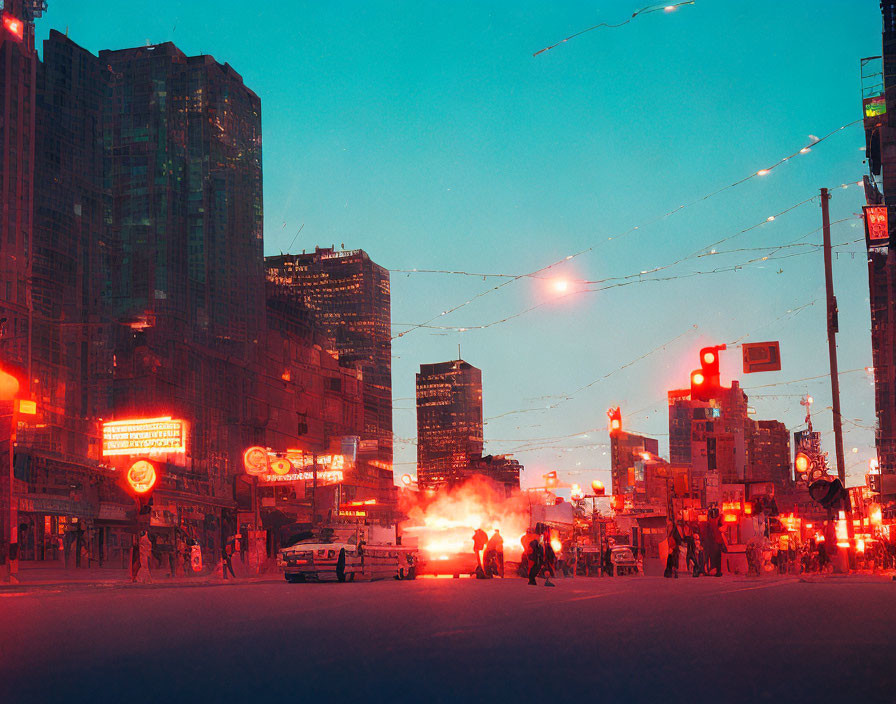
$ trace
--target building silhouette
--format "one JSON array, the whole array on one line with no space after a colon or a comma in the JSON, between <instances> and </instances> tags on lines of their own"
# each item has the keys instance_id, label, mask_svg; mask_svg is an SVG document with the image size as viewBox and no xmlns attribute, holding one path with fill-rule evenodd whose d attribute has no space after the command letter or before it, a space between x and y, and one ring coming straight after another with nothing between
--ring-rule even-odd
<instances>
[{"instance_id":1,"label":"building silhouette","mask_svg":"<svg viewBox=\"0 0 896 704\"><path fill-rule=\"evenodd\" d=\"M468 475L471 459L483 456L483 423L481 370L460 359L454 361L421 365L416 379L417 427L417 479L421 490L436 490L458 484Z\"/></svg>"},{"instance_id":2,"label":"building silhouette","mask_svg":"<svg viewBox=\"0 0 896 704\"><path fill-rule=\"evenodd\" d=\"M280 300L294 299L312 315L313 323L324 333L326 349L338 359L341 366L358 372L364 399L364 421L359 443L359 456L380 469L383 481L392 484L392 456L391 300L389 271L372 261L364 250L339 251L332 248L315 248L314 253L266 257L265 262L267 280Z\"/></svg>"}]
</instances>

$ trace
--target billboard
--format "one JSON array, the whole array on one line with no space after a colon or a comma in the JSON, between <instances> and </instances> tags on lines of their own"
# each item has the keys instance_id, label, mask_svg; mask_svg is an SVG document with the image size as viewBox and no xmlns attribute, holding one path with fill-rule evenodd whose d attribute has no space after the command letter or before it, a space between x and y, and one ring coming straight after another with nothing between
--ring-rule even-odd
<instances>
[{"instance_id":1,"label":"billboard","mask_svg":"<svg viewBox=\"0 0 896 704\"><path fill-rule=\"evenodd\" d=\"M311 481L316 478L319 485L339 483L343 481L346 462L352 459L340 454L316 454L299 450L289 450L285 453L275 453L265 447L249 447L244 453L244 468L247 474L258 477L260 483L285 483Z\"/></svg>"},{"instance_id":2,"label":"billboard","mask_svg":"<svg viewBox=\"0 0 896 704\"><path fill-rule=\"evenodd\" d=\"M103 456L142 455L149 454L176 453L185 453L186 430L184 421L165 417L103 422L103 439L102 452Z\"/></svg>"},{"instance_id":3,"label":"billboard","mask_svg":"<svg viewBox=\"0 0 896 704\"><path fill-rule=\"evenodd\" d=\"M865 224L866 246L869 249L877 247L884 247L889 245L888 205L868 205L863 207Z\"/></svg>"}]
</instances>

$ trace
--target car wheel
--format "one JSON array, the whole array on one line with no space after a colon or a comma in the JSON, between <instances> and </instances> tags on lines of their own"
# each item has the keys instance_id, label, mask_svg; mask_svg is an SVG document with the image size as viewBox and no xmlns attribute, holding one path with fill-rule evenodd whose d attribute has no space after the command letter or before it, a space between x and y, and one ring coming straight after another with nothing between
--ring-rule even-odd
<instances>
[{"instance_id":1,"label":"car wheel","mask_svg":"<svg viewBox=\"0 0 896 704\"><path fill-rule=\"evenodd\" d=\"M337 562L336 569L337 578L339 582L345 582L346 580L345 565L346 561L346 557L345 548L340 549L340 550Z\"/></svg>"}]
</instances>

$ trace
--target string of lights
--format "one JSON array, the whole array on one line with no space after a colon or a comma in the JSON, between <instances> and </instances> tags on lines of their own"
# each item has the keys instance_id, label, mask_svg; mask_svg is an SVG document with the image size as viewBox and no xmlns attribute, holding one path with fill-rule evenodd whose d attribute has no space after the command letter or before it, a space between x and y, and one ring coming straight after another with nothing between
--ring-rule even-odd
<instances>
[{"instance_id":1,"label":"string of lights","mask_svg":"<svg viewBox=\"0 0 896 704\"><path fill-rule=\"evenodd\" d=\"M753 265L761 265L767 262L793 258L818 253L818 246L808 251L792 252L776 256L771 254L760 257L755 257L740 263L703 270L661 277L650 276L671 266L671 264L651 270L597 281L586 281L581 283L590 284L606 283L608 285L582 288L560 295L549 301L544 301L502 318L478 325L455 326L433 325L427 323L415 324L413 329L420 328L443 331L450 331L462 333L475 330L481 330L504 324L536 310L571 296L576 296L586 293L594 293L631 285L674 281L703 276L740 271ZM832 245L833 250L841 249L862 240L855 240ZM771 245L761 250L771 249L777 251L786 247ZM400 323L394 323L398 326L405 325Z\"/></svg>"},{"instance_id":2,"label":"string of lights","mask_svg":"<svg viewBox=\"0 0 896 704\"><path fill-rule=\"evenodd\" d=\"M617 235L608 237L606 242L619 239L646 226L665 219L685 209L707 200L723 192L755 178L767 175L774 169L798 155L809 153L812 148L849 127L863 121L859 119L845 124L815 140L793 153L783 157L769 167L761 169L745 177L701 197L689 203L684 204L640 225L636 225ZM463 302L443 311L421 324L414 324L407 329L393 336L392 340L400 338L462 308L487 295L523 278L534 277L559 265L593 251L597 245L593 245L529 273L513 275L505 281L481 292ZM488 276L464 271L401 269L389 269L395 273L434 273L484 276ZM811 201L819 196L814 196L780 213L785 212ZM766 218L765 222L776 219L776 215ZM851 184L840 184L844 189ZM497 273L492 276L503 276Z\"/></svg>"},{"instance_id":3,"label":"string of lights","mask_svg":"<svg viewBox=\"0 0 896 704\"><path fill-rule=\"evenodd\" d=\"M553 44L533 53L533 57L537 56L577 37L595 30L602 28L613 29L622 27L630 23L638 16L661 11L670 12L682 6L695 4L695 0L686 0L688 1L665 5L653 5L637 10L626 20L617 24L601 23L575 33Z\"/></svg>"}]
</instances>

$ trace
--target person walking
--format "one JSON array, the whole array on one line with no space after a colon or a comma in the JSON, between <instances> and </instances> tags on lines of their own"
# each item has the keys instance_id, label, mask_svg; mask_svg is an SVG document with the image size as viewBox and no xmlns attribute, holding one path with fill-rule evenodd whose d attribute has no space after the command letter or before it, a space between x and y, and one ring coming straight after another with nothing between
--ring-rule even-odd
<instances>
[{"instance_id":1,"label":"person walking","mask_svg":"<svg viewBox=\"0 0 896 704\"><path fill-rule=\"evenodd\" d=\"M483 562L483 552L489 540L487 533L480 527L474 533L472 537L474 553L477 560L477 575L481 573L484 577L485 573Z\"/></svg>"},{"instance_id":2,"label":"person walking","mask_svg":"<svg viewBox=\"0 0 896 704\"><path fill-rule=\"evenodd\" d=\"M492 565L494 562L494 572L504 578L503 538L500 534L499 530L495 529L486 546L485 557L486 573L492 572Z\"/></svg>"},{"instance_id":3,"label":"person walking","mask_svg":"<svg viewBox=\"0 0 896 704\"><path fill-rule=\"evenodd\" d=\"M667 538L669 550L664 575L665 578L678 578L677 572L680 556L680 546L682 542L682 538L678 524L676 522L672 522Z\"/></svg>"},{"instance_id":4,"label":"person walking","mask_svg":"<svg viewBox=\"0 0 896 704\"><path fill-rule=\"evenodd\" d=\"M132 540L131 554L130 573L131 581L136 582L138 577L140 565L140 556L139 539L137 535L133 535Z\"/></svg>"},{"instance_id":5,"label":"person walking","mask_svg":"<svg viewBox=\"0 0 896 704\"><path fill-rule=\"evenodd\" d=\"M721 532L722 517L717 507L713 507L708 510L706 526L706 535L705 546L707 563L706 574L716 577L722 577L721 557L723 549L723 538Z\"/></svg>"},{"instance_id":6,"label":"person walking","mask_svg":"<svg viewBox=\"0 0 896 704\"><path fill-rule=\"evenodd\" d=\"M232 556L235 550L235 539L232 535L226 539L222 547L222 567L223 579L227 580L227 573L229 569L232 579L235 579L235 574L232 565Z\"/></svg>"},{"instance_id":7,"label":"person walking","mask_svg":"<svg viewBox=\"0 0 896 704\"><path fill-rule=\"evenodd\" d=\"M139 562L138 581L145 583L152 583L150 568L150 559L152 552L152 544L146 531L142 531L139 540Z\"/></svg>"},{"instance_id":8,"label":"person walking","mask_svg":"<svg viewBox=\"0 0 896 704\"><path fill-rule=\"evenodd\" d=\"M524 540L528 541L525 545L525 554L528 571L528 585L537 585L536 578L539 574L541 570L543 557L543 550L538 532L533 533L531 531L524 536Z\"/></svg>"},{"instance_id":9,"label":"person walking","mask_svg":"<svg viewBox=\"0 0 896 704\"><path fill-rule=\"evenodd\" d=\"M556 559L556 555L551 540L550 531L546 530L543 535L542 539L543 549L543 566L542 570L545 578L545 586L550 587L555 586L550 577L556 577L555 569Z\"/></svg>"}]
</instances>

